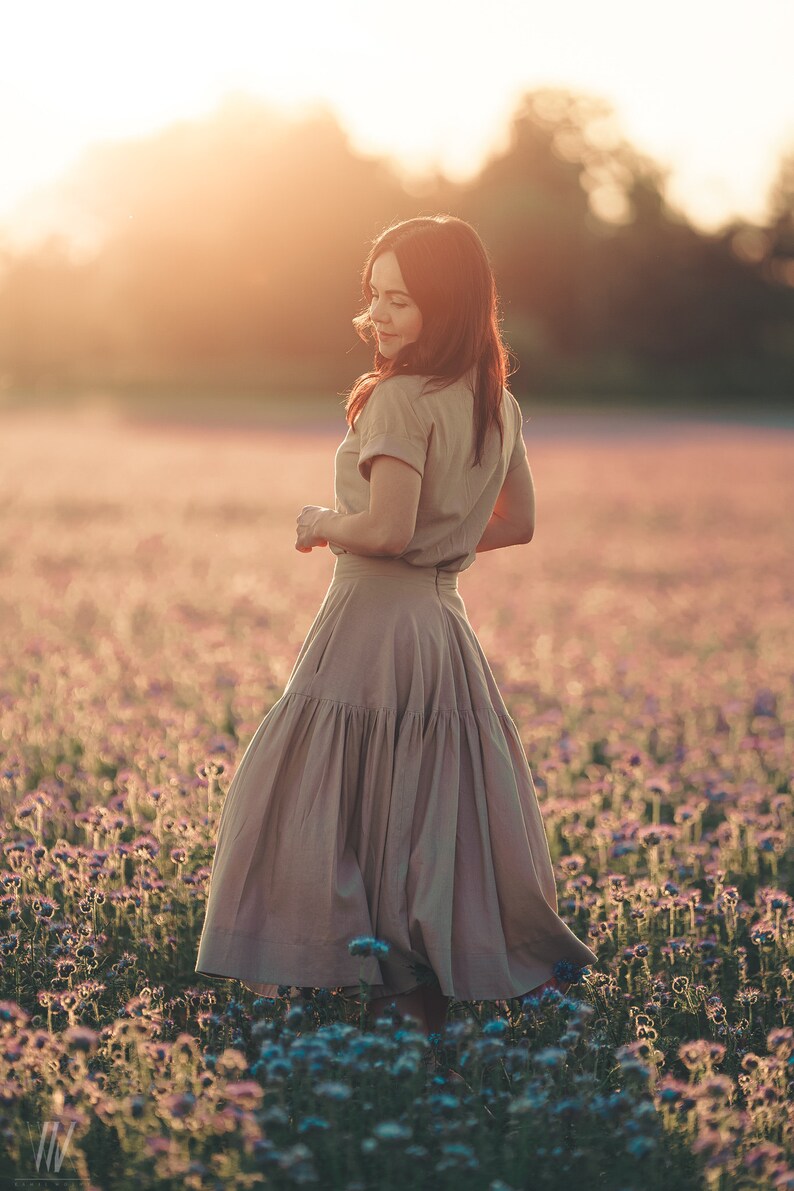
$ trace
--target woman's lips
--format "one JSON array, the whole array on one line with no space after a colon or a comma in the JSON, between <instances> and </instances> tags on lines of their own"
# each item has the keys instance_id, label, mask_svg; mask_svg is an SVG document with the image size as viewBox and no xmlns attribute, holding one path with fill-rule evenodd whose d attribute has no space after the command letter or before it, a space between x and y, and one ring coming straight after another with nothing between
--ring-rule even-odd
<instances>
[{"instance_id":1,"label":"woman's lips","mask_svg":"<svg viewBox=\"0 0 794 1191\"><path fill-rule=\"evenodd\" d=\"M394 335L379 331L377 332L379 337L380 338L389 338L394 337Z\"/></svg>"}]
</instances>

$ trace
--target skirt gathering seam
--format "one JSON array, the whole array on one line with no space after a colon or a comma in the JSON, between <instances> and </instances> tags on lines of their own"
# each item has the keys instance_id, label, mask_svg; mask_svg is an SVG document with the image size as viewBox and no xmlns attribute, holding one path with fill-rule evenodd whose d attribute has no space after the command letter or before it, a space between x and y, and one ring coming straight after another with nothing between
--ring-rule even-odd
<instances>
[{"instance_id":1,"label":"skirt gathering seam","mask_svg":"<svg viewBox=\"0 0 794 1191\"><path fill-rule=\"evenodd\" d=\"M289 696L296 696L316 702L327 703L343 707L348 707L358 710L398 713L398 709L390 707L362 705L295 690L289 690L284 692L279 701ZM444 714L467 715L492 714L503 720L512 720L510 713L500 712L492 706L479 708L433 708L429 715ZM402 716L410 715L424 718L429 714L421 710L406 709L398 714Z\"/></svg>"}]
</instances>

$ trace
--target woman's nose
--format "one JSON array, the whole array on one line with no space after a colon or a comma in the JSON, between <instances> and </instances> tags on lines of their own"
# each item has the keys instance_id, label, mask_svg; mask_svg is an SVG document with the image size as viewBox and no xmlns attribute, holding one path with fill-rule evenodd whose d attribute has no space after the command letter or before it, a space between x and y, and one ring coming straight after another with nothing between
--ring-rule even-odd
<instances>
[{"instance_id":1,"label":"woman's nose","mask_svg":"<svg viewBox=\"0 0 794 1191\"><path fill-rule=\"evenodd\" d=\"M386 326L386 321L385 317L381 316L379 302L374 300L370 308L370 316L373 322L380 326Z\"/></svg>"}]
</instances>

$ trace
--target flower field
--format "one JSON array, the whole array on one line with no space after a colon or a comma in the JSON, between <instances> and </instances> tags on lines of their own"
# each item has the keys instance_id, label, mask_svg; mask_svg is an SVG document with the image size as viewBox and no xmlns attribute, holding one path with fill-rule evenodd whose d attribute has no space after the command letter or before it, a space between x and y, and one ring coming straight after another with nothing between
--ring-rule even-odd
<instances>
[{"instance_id":1,"label":"flower field","mask_svg":"<svg viewBox=\"0 0 794 1191\"><path fill-rule=\"evenodd\" d=\"M1 493L0 776L0 1174L10 1188L44 1176L89 1188L279 1188L510 1191L582 1187L626 1191L794 1187L794 916L791 839L794 746L794 433L698 424L609 436L525 434L537 491L537 530L532 544L481 554L459 582L468 613L520 732L537 786L557 877L560 914L600 957L569 990L504 1002L452 1003L447 1031L427 1045L412 1021L387 1018L362 1031L358 1001L326 988L268 1001L233 983L194 972L219 811L239 756L284 685L332 575L332 554L294 550L294 522L303 503L333 505L333 454L346 429L340 412L338 432L128 423L113 415L4 412Z\"/></svg>"}]
</instances>

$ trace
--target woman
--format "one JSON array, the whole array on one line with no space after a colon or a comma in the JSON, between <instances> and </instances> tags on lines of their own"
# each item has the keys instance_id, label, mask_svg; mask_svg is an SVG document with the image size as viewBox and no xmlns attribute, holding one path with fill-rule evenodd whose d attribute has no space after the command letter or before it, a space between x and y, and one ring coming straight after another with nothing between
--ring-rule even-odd
<instances>
[{"instance_id":1,"label":"woman","mask_svg":"<svg viewBox=\"0 0 794 1191\"><path fill-rule=\"evenodd\" d=\"M534 488L522 435L521 407L505 387L508 357L498 327L498 300L488 256L474 228L453 216L413 218L389 228L374 241L362 276L367 309L353 321L361 337L376 335L375 368L357 380L345 404L349 429L335 457L335 510L306 504L297 519L297 551L328 546L336 557L332 580L281 697L266 715L243 755L223 805L196 971L239 979L256 992L275 997L279 986L340 988L354 996L361 976L371 985L370 1024L388 1003L417 1018L426 1031L442 1031L449 1000L510 999L553 982L554 963L567 959L577 968L597 959L559 917L549 850L526 756L457 589L458 573L475 562L475 553L530 542L534 529ZM351 955L347 944L362 935L388 942L388 954Z\"/></svg>"}]
</instances>

